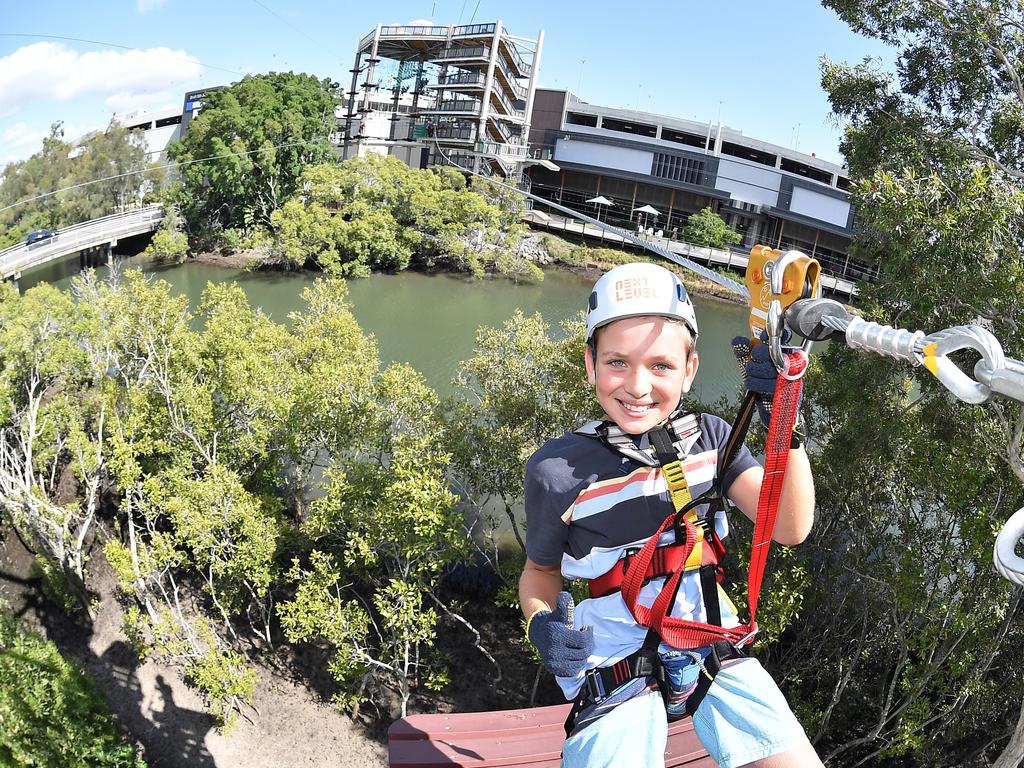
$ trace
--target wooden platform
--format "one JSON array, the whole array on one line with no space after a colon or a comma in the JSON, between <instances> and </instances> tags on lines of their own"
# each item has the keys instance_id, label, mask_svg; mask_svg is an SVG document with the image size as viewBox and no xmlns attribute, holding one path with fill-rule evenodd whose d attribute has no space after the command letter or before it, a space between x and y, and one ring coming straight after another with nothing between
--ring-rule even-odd
<instances>
[{"instance_id":1,"label":"wooden platform","mask_svg":"<svg viewBox=\"0 0 1024 768\"><path fill-rule=\"evenodd\" d=\"M397 721L389 728L389 765L393 768L433 768L437 766L531 766L537 768L558 768L564 735L563 724L569 710L569 704L528 709L456 714L413 715ZM691 718L670 724L665 767L717 768L716 764L703 748L694 732Z\"/></svg>"}]
</instances>

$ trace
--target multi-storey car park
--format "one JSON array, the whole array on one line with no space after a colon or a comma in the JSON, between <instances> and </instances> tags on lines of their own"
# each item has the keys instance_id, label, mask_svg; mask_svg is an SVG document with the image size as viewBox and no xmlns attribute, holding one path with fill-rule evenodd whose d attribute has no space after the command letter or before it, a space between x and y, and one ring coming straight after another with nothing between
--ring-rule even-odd
<instances>
[{"instance_id":1,"label":"multi-storey car park","mask_svg":"<svg viewBox=\"0 0 1024 768\"><path fill-rule=\"evenodd\" d=\"M359 42L352 73L352 84L342 137L342 158L383 150L405 155L411 165L426 166L450 162L487 174L519 182L528 153L526 144L543 43L543 29L535 39L513 36L500 20L494 23L446 26L378 26ZM396 64L398 75L390 78L393 103L391 124L385 137L380 129L373 130L375 113L380 112L382 63L386 59ZM413 109L400 118L400 100L411 87Z\"/></svg>"},{"instance_id":2,"label":"multi-storey car park","mask_svg":"<svg viewBox=\"0 0 1024 768\"><path fill-rule=\"evenodd\" d=\"M529 135L531 157L554 162L529 167L532 193L630 227L640 224L670 238L678 235L691 214L711 205L743 239L740 249L759 243L802 250L818 259L826 271L836 276L859 280L872 279L877 267L850 259L847 253L852 231L854 213L850 201L848 176L842 167L796 151L748 137L730 128L649 113L588 104L566 90L537 89ZM659 213L642 217L636 211L648 205ZM610 204L587 202L599 198Z\"/></svg>"}]
</instances>

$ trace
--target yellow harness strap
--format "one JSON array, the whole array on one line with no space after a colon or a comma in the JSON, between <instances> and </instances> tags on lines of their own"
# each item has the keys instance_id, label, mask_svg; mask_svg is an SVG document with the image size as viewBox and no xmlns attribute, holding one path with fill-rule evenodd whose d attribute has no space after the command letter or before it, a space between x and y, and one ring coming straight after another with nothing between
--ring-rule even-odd
<instances>
[{"instance_id":1,"label":"yellow harness strap","mask_svg":"<svg viewBox=\"0 0 1024 768\"><path fill-rule=\"evenodd\" d=\"M677 513L683 509L692 501L692 497L681 462L677 459L661 466L661 471L667 483L673 505ZM702 526L697 525L697 517L696 508L692 508L683 516L686 520L694 524L697 532L697 538L693 548L688 557L684 566L684 570L693 570L701 567L703 560L704 532Z\"/></svg>"}]
</instances>

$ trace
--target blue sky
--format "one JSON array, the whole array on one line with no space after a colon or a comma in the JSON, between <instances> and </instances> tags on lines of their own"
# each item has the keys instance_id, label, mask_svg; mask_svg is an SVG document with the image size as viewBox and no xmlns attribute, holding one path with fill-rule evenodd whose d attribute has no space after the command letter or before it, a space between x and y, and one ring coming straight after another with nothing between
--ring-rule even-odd
<instances>
[{"instance_id":1,"label":"blue sky","mask_svg":"<svg viewBox=\"0 0 1024 768\"><path fill-rule=\"evenodd\" d=\"M840 130L834 126L819 75L819 57L854 62L869 56L891 61L892 53L878 43L855 35L832 13L811 0L696 2L685 0L659 2L436 0L379 3L311 0L76 0L0 0L0 165L38 150L53 121L63 120L68 138L105 126L114 113L181 105L185 90L233 82L247 73L287 70L302 71L348 83L356 44L378 22L391 24L431 18L437 24L487 22L502 18L512 33L532 37L546 30L539 85L573 90L592 103L652 111L700 121L717 121L751 136L839 162Z\"/></svg>"}]
</instances>

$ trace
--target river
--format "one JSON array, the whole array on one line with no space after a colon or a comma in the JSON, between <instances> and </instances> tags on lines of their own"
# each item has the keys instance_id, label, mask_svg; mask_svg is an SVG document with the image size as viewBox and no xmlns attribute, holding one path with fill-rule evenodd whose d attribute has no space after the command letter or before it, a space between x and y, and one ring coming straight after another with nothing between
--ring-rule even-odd
<instances>
[{"instance_id":1,"label":"river","mask_svg":"<svg viewBox=\"0 0 1024 768\"><path fill-rule=\"evenodd\" d=\"M375 335L383 362L408 362L441 394L452 393L451 383L460 362L473 354L476 329L482 326L500 326L517 308L528 314L539 312L553 329L585 307L592 282L570 271L548 270L541 284L518 284L506 279L471 280L447 274L430 275L406 271L395 275L379 274L348 282L352 311L363 330ZM317 278L313 273L252 272L191 261L180 265L158 265L134 257L119 259L120 268L139 267L146 273L167 281L175 294L185 294L195 307L207 282L235 281L244 289L251 303L279 322L287 322L288 313L302 308L301 291ZM736 394L741 383L729 344L731 337L744 332L746 317L742 306L695 296L700 331L700 366L693 393L700 401L713 402L724 394ZM75 258L26 272L20 283L23 290L45 281L66 289L79 268ZM106 266L96 269L104 277Z\"/></svg>"}]
</instances>

